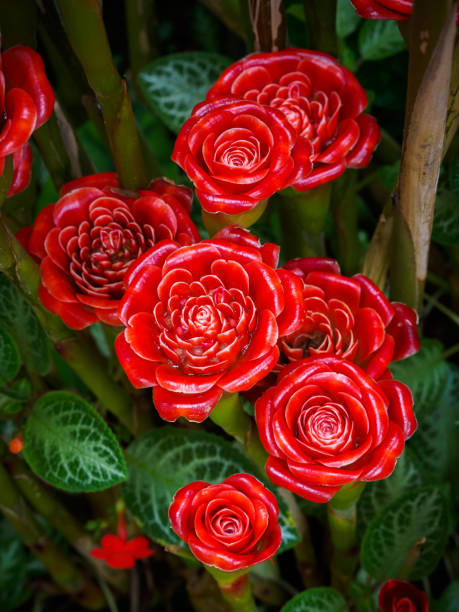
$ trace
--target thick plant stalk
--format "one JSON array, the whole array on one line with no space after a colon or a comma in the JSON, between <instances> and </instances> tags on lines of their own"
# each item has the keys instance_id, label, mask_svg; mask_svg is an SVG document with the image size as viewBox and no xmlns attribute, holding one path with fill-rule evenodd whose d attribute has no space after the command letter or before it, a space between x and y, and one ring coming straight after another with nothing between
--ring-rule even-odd
<instances>
[{"instance_id":1,"label":"thick plant stalk","mask_svg":"<svg viewBox=\"0 0 459 612\"><path fill-rule=\"evenodd\" d=\"M208 571L215 579L225 600L235 612L255 612L256 608L247 574L248 570L243 570L232 572L226 572L210 566L205 566Z\"/></svg>"},{"instance_id":2,"label":"thick plant stalk","mask_svg":"<svg viewBox=\"0 0 459 612\"><path fill-rule=\"evenodd\" d=\"M357 540L356 536L357 518L357 503L366 483L356 482L349 485L343 486L327 504L328 521L333 549L331 564L332 582L333 586L346 593L352 578L358 560L356 548Z\"/></svg>"},{"instance_id":3,"label":"thick plant stalk","mask_svg":"<svg viewBox=\"0 0 459 612\"><path fill-rule=\"evenodd\" d=\"M98 587L79 570L49 537L43 534L43 530L36 523L32 512L20 495L9 474L0 461L0 510L15 528L25 545L29 547L32 553L43 563L58 586L66 592L76 598L81 605L89 609L96 610L104 607L105 603L103 596Z\"/></svg>"},{"instance_id":4,"label":"thick plant stalk","mask_svg":"<svg viewBox=\"0 0 459 612\"><path fill-rule=\"evenodd\" d=\"M281 50L286 47L287 39L286 25L283 0L249 0L249 4L250 18L254 35L254 51L258 52L275 51Z\"/></svg>"},{"instance_id":5,"label":"thick plant stalk","mask_svg":"<svg viewBox=\"0 0 459 612\"><path fill-rule=\"evenodd\" d=\"M332 204L331 208L334 222L336 241L335 247L336 247L337 258L344 274L349 276L357 272L359 264L360 252L358 234L357 197L356 189L357 177L356 172L348 171L345 175L339 178L334 184L332 194Z\"/></svg>"},{"instance_id":6,"label":"thick plant stalk","mask_svg":"<svg viewBox=\"0 0 459 612\"><path fill-rule=\"evenodd\" d=\"M303 0L308 36L308 48L315 49L328 53L336 57L338 54L338 43L336 33L336 22L337 0Z\"/></svg>"},{"instance_id":7,"label":"thick plant stalk","mask_svg":"<svg viewBox=\"0 0 459 612\"><path fill-rule=\"evenodd\" d=\"M66 361L101 402L105 408L114 414L133 433L136 426L133 415L131 400L129 396L108 374L106 363L84 338L76 334L66 327L58 317L48 312L41 304L37 295L40 278L38 267L7 228L0 221L0 269L21 291L31 304L45 331L57 350Z\"/></svg>"},{"instance_id":8,"label":"thick plant stalk","mask_svg":"<svg viewBox=\"0 0 459 612\"><path fill-rule=\"evenodd\" d=\"M374 232L369 246L365 254L362 269L362 273L369 278L382 290L385 288L389 266L391 254L393 223L393 213L392 200L389 200L381 213L377 226Z\"/></svg>"},{"instance_id":9,"label":"thick plant stalk","mask_svg":"<svg viewBox=\"0 0 459 612\"><path fill-rule=\"evenodd\" d=\"M147 176L139 138L125 81L120 78L113 61L102 16L101 3L97 0L82 0L78 2L71 0L56 0L70 43L82 66L100 105L112 151L115 164L121 185L127 189L136 190L147 185Z\"/></svg>"},{"instance_id":10,"label":"thick plant stalk","mask_svg":"<svg viewBox=\"0 0 459 612\"><path fill-rule=\"evenodd\" d=\"M430 0L417 0L410 22L409 41L410 55L405 133L399 182L394 204L394 228L391 271L391 297L419 310L421 306L428 265L428 257L437 185L443 149L446 118L448 108L453 51L456 33L455 18L456 5L450 0L439 0L434 6Z\"/></svg>"},{"instance_id":11,"label":"thick plant stalk","mask_svg":"<svg viewBox=\"0 0 459 612\"><path fill-rule=\"evenodd\" d=\"M137 86L137 76L140 70L158 55L158 50L156 36L157 21L155 7L155 0L125 0L126 27L127 31L130 62L134 84Z\"/></svg>"}]
</instances>

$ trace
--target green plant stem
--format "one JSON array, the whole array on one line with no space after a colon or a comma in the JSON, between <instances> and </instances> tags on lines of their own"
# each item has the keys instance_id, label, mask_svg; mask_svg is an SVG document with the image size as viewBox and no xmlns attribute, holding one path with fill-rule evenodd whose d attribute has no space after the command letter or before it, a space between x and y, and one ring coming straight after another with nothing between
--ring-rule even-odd
<instances>
[{"instance_id":1,"label":"green plant stem","mask_svg":"<svg viewBox=\"0 0 459 612\"><path fill-rule=\"evenodd\" d=\"M338 260L342 269L343 273L349 276L357 272L359 264L360 254L358 235L357 192L357 173L353 171L348 171L334 183L332 193L332 204L331 208L335 227L335 231L336 241L335 246Z\"/></svg>"},{"instance_id":2,"label":"green plant stem","mask_svg":"<svg viewBox=\"0 0 459 612\"><path fill-rule=\"evenodd\" d=\"M20 495L15 485L4 466L0 463L0 509L16 530L23 541L30 549L33 554L43 563L58 586L66 592L76 598L80 604L86 608L96 610L102 608L105 604L103 596L98 587L83 574L48 536L43 534L42 530L37 524L30 509Z\"/></svg>"},{"instance_id":3,"label":"green plant stem","mask_svg":"<svg viewBox=\"0 0 459 612\"><path fill-rule=\"evenodd\" d=\"M409 62L407 99L405 121L405 133L399 182L394 203L394 224L391 271L391 297L419 310L421 306L428 265L428 258L438 178L442 158L447 110L448 110L453 53L456 33L455 20L455 4L450 0L438 0L434 6L430 0L417 0L414 6L413 14L408 23L409 31Z\"/></svg>"},{"instance_id":4,"label":"green plant stem","mask_svg":"<svg viewBox=\"0 0 459 612\"><path fill-rule=\"evenodd\" d=\"M9 455L8 465L16 485L29 504L84 557L90 561L107 582L123 591L127 590L127 577L125 572L113 571L104 563L93 558L89 551L97 546L90 535L50 490L45 488L26 466L25 462L18 457Z\"/></svg>"},{"instance_id":5,"label":"green plant stem","mask_svg":"<svg viewBox=\"0 0 459 612\"><path fill-rule=\"evenodd\" d=\"M252 209L246 212L236 215L232 215L221 213L209 213L203 209L201 211L203 222L210 236L214 235L223 228L229 225L237 225L246 228L252 225L263 215L268 203L268 198L262 200Z\"/></svg>"},{"instance_id":6,"label":"green plant stem","mask_svg":"<svg viewBox=\"0 0 459 612\"><path fill-rule=\"evenodd\" d=\"M155 7L155 0L125 0L126 27L127 32L130 62L132 73L132 78L136 88L136 93L139 94L137 82L137 76L140 70L158 55L158 49L156 35L157 21Z\"/></svg>"},{"instance_id":7,"label":"green plant stem","mask_svg":"<svg viewBox=\"0 0 459 612\"><path fill-rule=\"evenodd\" d=\"M133 416L131 399L121 386L115 383L108 374L106 363L88 341L68 329L57 316L50 313L42 306L37 294L40 281L40 276L38 267L3 223L0 222L0 269L21 291L33 308L43 328L59 353L66 361L101 402L105 408L114 414L131 432L135 432L136 424Z\"/></svg>"},{"instance_id":8,"label":"green plant stem","mask_svg":"<svg viewBox=\"0 0 459 612\"><path fill-rule=\"evenodd\" d=\"M254 36L253 44L254 46L254 51L268 52L281 50L285 48L287 43L287 39L286 22L284 8L284 0L248 0L250 19Z\"/></svg>"},{"instance_id":9,"label":"green plant stem","mask_svg":"<svg viewBox=\"0 0 459 612\"><path fill-rule=\"evenodd\" d=\"M338 54L338 42L336 34L336 22L337 0L303 0L306 19L306 24L308 36L308 48L315 49L337 56Z\"/></svg>"},{"instance_id":10,"label":"green plant stem","mask_svg":"<svg viewBox=\"0 0 459 612\"><path fill-rule=\"evenodd\" d=\"M209 566L205 566L207 570L216 581L225 600L235 612L256 612L256 608L247 574L248 570L243 570L232 572L225 572Z\"/></svg>"},{"instance_id":11,"label":"green plant stem","mask_svg":"<svg viewBox=\"0 0 459 612\"><path fill-rule=\"evenodd\" d=\"M241 401L238 393L228 394L225 393L222 398L210 414L211 420L244 446L248 454L260 468L263 474L265 474L265 466L267 454L261 443L252 419L244 412Z\"/></svg>"},{"instance_id":12,"label":"green plant stem","mask_svg":"<svg viewBox=\"0 0 459 612\"><path fill-rule=\"evenodd\" d=\"M127 88L126 82L120 78L113 61L102 16L101 3L97 0L56 0L70 43L82 65L90 85L94 91L101 108L115 164L121 185L127 189L136 190L146 186L148 181L138 133Z\"/></svg>"},{"instance_id":13,"label":"green plant stem","mask_svg":"<svg viewBox=\"0 0 459 612\"><path fill-rule=\"evenodd\" d=\"M393 214L392 199L389 199L380 216L369 246L365 254L362 267L362 273L369 278L382 290L384 290L388 273L391 256L391 249L393 226Z\"/></svg>"},{"instance_id":14,"label":"green plant stem","mask_svg":"<svg viewBox=\"0 0 459 612\"><path fill-rule=\"evenodd\" d=\"M301 192L297 191L290 187L279 193L277 197L279 208L284 245L282 245L288 258L297 257L323 256L325 253L324 230L330 204L331 188L332 183L328 182L314 189Z\"/></svg>"},{"instance_id":15,"label":"green plant stem","mask_svg":"<svg viewBox=\"0 0 459 612\"><path fill-rule=\"evenodd\" d=\"M333 586L346 593L352 578L358 560L356 546L357 540L356 536L357 518L357 503L366 483L356 482L349 485L343 486L327 504L327 513L333 551L331 564L332 582Z\"/></svg>"}]
</instances>

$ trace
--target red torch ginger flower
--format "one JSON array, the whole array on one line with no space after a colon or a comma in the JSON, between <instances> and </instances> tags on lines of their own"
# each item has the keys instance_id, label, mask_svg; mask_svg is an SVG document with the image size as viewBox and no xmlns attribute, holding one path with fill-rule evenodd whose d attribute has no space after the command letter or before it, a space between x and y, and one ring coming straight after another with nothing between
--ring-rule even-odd
<instances>
[{"instance_id":1,"label":"red torch ginger flower","mask_svg":"<svg viewBox=\"0 0 459 612\"><path fill-rule=\"evenodd\" d=\"M382 587L379 593L378 602L380 612L428 612L429 608L427 595L422 591L418 589L413 585L406 581L397 579L387 580Z\"/></svg>"},{"instance_id":2,"label":"red torch ginger flower","mask_svg":"<svg viewBox=\"0 0 459 612\"><path fill-rule=\"evenodd\" d=\"M203 103L196 106L192 115L182 127L175 144L172 159L181 166L195 185L197 195L204 209L211 213L239 214L254 208L259 202L310 172L312 167L309 161L312 149L309 141L296 143L296 134L282 113L275 109L250 101L218 100L210 103Z\"/></svg>"},{"instance_id":3,"label":"red torch ginger flower","mask_svg":"<svg viewBox=\"0 0 459 612\"><path fill-rule=\"evenodd\" d=\"M281 363L297 361L307 356L339 356L354 362L364 369L368 375L376 379L383 375L390 362L405 358L419 351L420 342L417 329L417 316L414 310L403 304L389 302L376 285L365 276L358 274L351 278L341 275L337 261L325 258L298 258L283 265L303 279L304 323L294 332L280 339Z\"/></svg>"},{"instance_id":4,"label":"red torch ginger flower","mask_svg":"<svg viewBox=\"0 0 459 612\"><path fill-rule=\"evenodd\" d=\"M114 569L127 569L133 567L138 559L145 558L153 555L153 551L149 547L149 542L145 537L141 536L128 540L120 535L108 534L101 538L101 547L90 551L92 556L97 559L102 560L110 567Z\"/></svg>"},{"instance_id":5,"label":"red torch ginger flower","mask_svg":"<svg viewBox=\"0 0 459 612\"><path fill-rule=\"evenodd\" d=\"M368 377L362 369L346 360L334 357L308 358L285 367L280 373L277 384L266 391L255 403L255 415L260 438L269 455L266 465L266 472L272 481L313 502L328 502L342 485L358 481L372 481L385 478L391 474L404 447L404 441L413 434L417 426L411 392L405 384L392 380L391 376L377 382Z\"/></svg>"},{"instance_id":6,"label":"red torch ginger flower","mask_svg":"<svg viewBox=\"0 0 459 612\"><path fill-rule=\"evenodd\" d=\"M169 517L173 530L186 542L197 559L206 564L225 571L232 571L244 569L272 558L280 546L282 538L278 519L279 511L275 497L263 484L250 474L241 473L230 476L220 484L210 485L206 482L200 481L193 482L179 490L175 495L169 510Z\"/></svg>"},{"instance_id":7,"label":"red torch ginger flower","mask_svg":"<svg viewBox=\"0 0 459 612\"><path fill-rule=\"evenodd\" d=\"M347 167L358 168L368 165L372 154L380 138L378 124L372 116L362 113L368 104L367 96L353 74L330 56L321 52L293 48L277 52L252 54L235 63L224 71L207 95L206 100L210 103L222 98L242 99L255 101L263 105L280 110L294 129L297 136L297 146L301 152L301 160L305 165L303 175L292 176L290 183L296 190L307 190L334 179L343 173ZM310 162L314 167L310 173Z\"/></svg>"},{"instance_id":8,"label":"red torch ginger flower","mask_svg":"<svg viewBox=\"0 0 459 612\"><path fill-rule=\"evenodd\" d=\"M33 132L47 121L52 113L55 97L46 76L42 59L33 49L22 46L15 46L3 52L0 56L0 111L1 115L0 130L0 174L2 174L7 156L13 154L13 179L6 197L10 197L26 188L30 180L32 157L32 151L28 142Z\"/></svg>"},{"instance_id":9,"label":"red torch ginger flower","mask_svg":"<svg viewBox=\"0 0 459 612\"><path fill-rule=\"evenodd\" d=\"M131 265L154 245L162 245L169 249L191 244L201 238L189 215L192 197L189 189L173 185L162 179L155 179L148 189L132 192L121 190L114 172L89 176L70 182L62 188L61 197L56 204L50 204L39 213L31 232L26 228L17 237L26 242L26 249L40 261L41 283L39 297L46 308L58 315L71 328L80 329L99 321L120 326L117 310L125 289L124 278Z\"/></svg>"},{"instance_id":10,"label":"red torch ginger flower","mask_svg":"<svg viewBox=\"0 0 459 612\"><path fill-rule=\"evenodd\" d=\"M276 270L278 248L274 245L261 245L248 231L232 227L221 230L211 239L167 253L153 249L129 272L128 288L121 302L120 317L126 328L116 341L117 356L132 384L139 388L153 386L153 402L163 420L173 421L181 415L192 421L203 422L226 390L230 393L249 389L276 365L279 353L277 346L278 337L294 331L302 318L301 280L288 270Z\"/></svg>"}]
</instances>

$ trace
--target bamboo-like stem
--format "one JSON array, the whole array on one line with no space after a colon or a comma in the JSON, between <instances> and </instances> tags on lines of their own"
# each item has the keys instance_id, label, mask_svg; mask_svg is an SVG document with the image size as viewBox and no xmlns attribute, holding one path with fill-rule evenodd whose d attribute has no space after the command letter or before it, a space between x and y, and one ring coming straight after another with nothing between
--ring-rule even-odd
<instances>
[{"instance_id":1,"label":"bamboo-like stem","mask_svg":"<svg viewBox=\"0 0 459 612\"><path fill-rule=\"evenodd\" d=\"M25 462L12 454L8 459L8 466L18 489L30 505L49 522L52 527L58 532L84 557L92 564L108 583L125 592L127 588L127 576L125 572L113 571L103 562L97 560L90 555L90 550L97 546L90 535L59 500L55 496L51 490L45 488L26 466Z\"/></svg>"},{"instance_id":2,"label":"bamboo-like stem","mask_svg":"<svg viewBox=\"0 0 459 612\"><path fill-rule=\"evenodd\" d=\"M334 56L338 56L338 42L336 34L336 22L337 0L303 0L306 19L306 24L308 36L308 48L315 49L328 53Z\"/></svg>"},{"instance_id":3,"label":"bamboo-like stem","mask_svg":"<svg viewBox=\"0 0 459 612\"><path fill-rule=\"evenodd\" d=\"M390 199L386 204L381 214L376 228L374 232L369 246L365 254L362 269L362 273L369 278L382 290L385 288L390 261L393 225L393 219L392 200Z\"/></svg>"},{"instance_id":4,"label":"bamboo-like stem","mask_svg":"<svg viewBox=\"0 0 459 612\"><path fill-rule=\"evenodd\" d=\"M158 55L158 49L156 35L157 21L155 7L155 0L125 0L125 6L126 24L132 80L137 89L137 76L140 70Z\"/></svg>"},{"instance_id":5,"label":"bamboo-like stem","mask_svg":"<svg viewBox=\"0 0 459 612\"><path fill-rule=\"evenodd\" d=\"M332 583L336 588L346 593L352 578L358 560L356 548L357 540L356 536L357 518L357 503L366 483L356 482L343 486L327 504L328 521L333 549L333 554L331 563Z\"/></svg>"},{"instance_id":6,"label":"bamboo-like stem","mask_svg":"<svg viewBox=\"0 0 459 612\"><path fill-rule=\"evenodd\" d=\"M249 6L250 18L254 35L254 51L276 51L284 49L287 44L287 40L286 23L284 9L284 0L249 0Z\"/></svg>"},{"instance_id":7,"label":"bamboo-like stem","mask_svg":"<svg viewBox=\"0 0 459 612\"><path fill-rule=\"evenodd\" d=\"M66 592L74 597L86 608L96 610L102 608L105 604L103 596L98 587L83 574L48 536L44 534L35 521L32 512L20 495L15 485L4 466L0 463L0 509L16 530L23 541L30 549L33 554L43 563L58 586Z\"/></svg>"},{"instance_id":8,"label":"bamboo-like stem","mask_svg":"<svg viewBox=\"0 0 459 612\"><path fill-rule=\"evenodd\" d=\"M148 181L139 138L125 81L120 78L113 61L102 16L101 3L97 0L56 0L70 43L82 65L90 85L94 91L100 105L112 151L115 164L121 185L125 188L135 190L146 186Z\"/></svg>"},{"instance_id":9,"label":"bamboo-like stem","mask_svg":"<svg viewBox=\"0 0 459 612\"><path fill-rule=\"evenodd\" d=\"M68 329L57 316L50 313L41 305L37 293L40 280L39 268L1 221L0 223L0 269L21 291L32 306L45 331L57 350L104 406L108 410L117 416L120 421L131 431L135 431L136 426L133 415L131 399L121 386L114 382L108 373L106 363L84 338Z\"/></svg>"},{"instance_id":10,"label":"bamboo-like stem","mask_svg":"<svg viewBox=\"0 0 459 612\"><path fill-rule=\"evenodd\" d=\"M231 607L236 612L256 612L256 608L247 574L250 569L231 572L226 572L210 566L205 566L207 570L217 582L224 599Z\"/></svg>"},{"instance_id":11,"label":"bamboo-like stem","mask_svg":"<svg viewBox=\"0 0 459 612\"><path fill-rule=\"evenodd\" d=\"M456 5L450 0L439 0L434 6L430 0L417 0L409 25L410 54L404 140L399 184L394 203L394 226L391 271L391 298L402 301L415 308L420 309L427 272L429 250L437 185L443 149L446 118L449 100L451 71L456 30L455 23Z\"/></svg>"},{"instance_id":12,"label":"bamboo-like stem","mask_svg":"<svg viewBox=\"0 0 459 612\"><path fill-rule=\"evenodd\" d=\"M360 251L358 236L357 195L356 191L357 179L357 173L349 170L346 174L338 179L333 186L331 207L335 229L337 258L344 274L349 275L356 273L359 265Z\"/></svg>"}]
</instances>

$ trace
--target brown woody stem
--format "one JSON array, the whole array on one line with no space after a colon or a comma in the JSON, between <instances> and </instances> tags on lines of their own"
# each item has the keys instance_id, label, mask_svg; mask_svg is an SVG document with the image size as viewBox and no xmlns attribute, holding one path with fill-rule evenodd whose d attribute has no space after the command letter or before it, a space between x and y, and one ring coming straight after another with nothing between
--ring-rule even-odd
<instances>
[{"instance_id":1,"label":"brown woody stem","mask_svg":"<svg viewBox=\"0 0 459 612\"><path fill-rule=\"evenodd\" d=\"M286 25L283 0L249 0L249 4L250 18L254 35L254 50L257 52L261 51L266 52L282 50L286 47L287 39Z\"/></svg>"}]
</instances>

